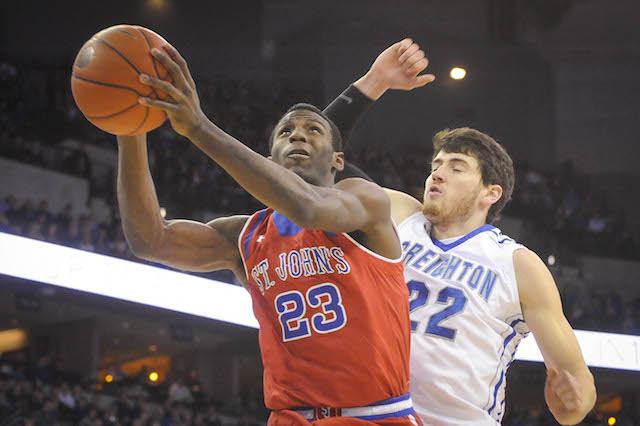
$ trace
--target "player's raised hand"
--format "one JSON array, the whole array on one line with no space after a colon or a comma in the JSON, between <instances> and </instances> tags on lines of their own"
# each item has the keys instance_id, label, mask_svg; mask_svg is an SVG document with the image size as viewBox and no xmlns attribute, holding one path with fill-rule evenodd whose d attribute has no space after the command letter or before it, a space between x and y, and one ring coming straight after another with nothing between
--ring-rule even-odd
<instances>
[{"instance_id":1,"label":"player's raised hand","mask_svg":"<svg viewBox=\"0 0 640 426\"><path fill-rule=\"evenodd\" d=\"M547 376L545 384L545 389L544 393L546 402L551 412L557 417L565 417L582 406L583 396L578 380L567 370L558 370L554 367L547 370Z\"/></svg>"},{"instance_id":2,"label":"player's raised hand","mask_svg":"<svg viewBox=\"0 0 640 426\"><path fill-rule=\"evenodd\" d=\"M138 100L141 104L160 109L165 111L175 131L183 136L188 137L199 128L200 128L207 119L200 107L200 103L195 84L185 60L173 46L167 44L161 49L152 48L151 53L168 71L172 78L173 83L149 76L145 74L140 74L140 82L163 91L170 96L164 101L143 97Z\"/></svg>"},{"instance_id":3,"label":"player's raised hand","mask_svg":"<svg viewBox=\"0 0 640 426\"><path fill-rule=\"evenodd\" d=\"M428 66L428 60L418 44L413 42L409 37L399 42L394 44L385 50L378 56L365 76L356 82L356 87L369 97L375 100L387 90L394 89L408 91L425 85L435 80L435 76L431 74L418 75Z\"/></svg>"}]
</instances>

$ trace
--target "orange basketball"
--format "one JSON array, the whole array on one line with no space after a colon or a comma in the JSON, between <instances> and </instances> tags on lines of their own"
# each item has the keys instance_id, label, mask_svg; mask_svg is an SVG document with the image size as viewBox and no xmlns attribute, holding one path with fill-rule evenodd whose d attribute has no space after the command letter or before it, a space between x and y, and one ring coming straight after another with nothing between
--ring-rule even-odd
<instances>
[{"instance_id":1,"label":"orange basketball","mask_svg":"<svg viewBox=\"0 0 640 426\"><path fill-rule=\"evenodd\" d=\"M148 132L160 126L167 118L165 112L137 103L140 96L165 100L168 94L143 84L139 80L140 73L173 82L167 71L150 53L152 47L160 48L166 41L153 31L139 26L127 25L118 25L100 31L84 44L77 55L73 65L71 84L73 96L78 107L87 119L93 124L106 132L118 135L135 135Z\"/></svg>"}]
</instances>

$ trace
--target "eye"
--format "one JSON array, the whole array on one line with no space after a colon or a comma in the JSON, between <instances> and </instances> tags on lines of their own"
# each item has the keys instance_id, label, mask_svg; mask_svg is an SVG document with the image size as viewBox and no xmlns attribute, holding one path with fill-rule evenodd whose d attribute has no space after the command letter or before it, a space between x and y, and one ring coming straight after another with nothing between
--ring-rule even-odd
<instances>
[{"instance_id":1,"label":"eye","mask_svg":"<svg viewBox=\"0 0 640 426\"><path fill-rule=\"evenodd\" d=\"M458 168L454 168L453 171L456 172L462 172L463 170Z\"/></svg>"},{"instance_id":2,"label":"eye","mask_svg":"<svg viewBox=\"0 0 640 426\"><path fill-rule=\"evenodd\" d=\"M279 131L279 135L289 134L291 132L289 128L284 128Z\"/></svg>"},{"instance_id":3,"label":"eye","mask_svg":"<svg viewBox=\"0 0 640 426\"><path fill-rule=\"evenodd\" d=\"M310 129L310 131L313 131L318 133L322 133L320 128L316 126L312 126Z\"/></svg>"}]
</instances>

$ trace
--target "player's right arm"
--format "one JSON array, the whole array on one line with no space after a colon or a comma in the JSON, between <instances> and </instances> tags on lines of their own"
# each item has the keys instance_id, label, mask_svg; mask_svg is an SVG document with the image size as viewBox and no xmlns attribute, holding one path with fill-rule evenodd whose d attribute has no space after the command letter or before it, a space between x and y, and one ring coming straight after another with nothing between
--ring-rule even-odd
<instances>
[{"instance_id":1,"label":"player's right arm","mask_svg":"<svg viewBox=\"0 0 640 426\"><path fill-rule=\"evenodd\" d=\"M345 146L351 132L357 122L370 106L388 90L392 89L409 91L427 84L433 81L436 77L430 74L418 75L428 66L428 61L419 45L410 39L406 38L383 51L376 59L366 74L351 85L323 110L340 129ZM399 224L408 217L422 209L422 204L412 196L395 190L384 188L391 201L391 213L395 223ZM350 167L349 177L359 176L359 168ZM349 169L349 164L345 164L345 170ZM360 174L366 180L368 176Z\"/></svg>"},{"instance_id":2,"label":"player's right arm","mask_svg":"<svg viewBox=\"0 0 640 426\"><path fill-rule=\"evenodd\" d=\"M235 216L216 219L206 224L188 220L166 220L161 216L160 208L148 163L146 135L136 136L118 136L118 175L117 192L123 229L127 241L132 251L137 257L161 263L182 270L204 272L222 269L231 269L243 282L245 277L237 244L239 235L249 216Z\"/></svg>"},{"instance_id":3,"label":"player's right arm","mask_svg":"<svg viewBox=\"0 0 640 426\"><path fill-rule=\"evenodd\" d=\"M419 45L407 38L385 49L376 59L367 72L359 79L351 85L327 106L323 112L339 127L345 146L348 141L350 133L359 119L368 109L372 103L378 99L388 90L392 89L409 91L434 81L435 76L431 74L418 75L428 66L428 61Z\"/></svg>"}]
</instances>

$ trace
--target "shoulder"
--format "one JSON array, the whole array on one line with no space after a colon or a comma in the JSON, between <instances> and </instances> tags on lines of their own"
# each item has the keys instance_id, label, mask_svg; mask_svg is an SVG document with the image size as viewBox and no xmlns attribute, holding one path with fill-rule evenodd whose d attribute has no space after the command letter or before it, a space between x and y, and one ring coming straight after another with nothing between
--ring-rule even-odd
<instances>
[{"instance_id":1,"label":"shoulder","mask_svg":"<svg viewBox=\"0 0 640 426\"><path fill-rule=\"evenodd\" d=\"M484 233L488 240L499 248L509 250L513 252L520 249L526 249L526 247L516 241L512 238L507 235L503 234L501 230L491 225L484 225L489 228L487 232Z\"/></svg>"},{"instance_id":2,"label":"shoulder","mask_svg":"<svg viewBox=\"0 0 640 426\"><path fill-rule=\"evenodd\" d=\"M247 215L235 215L233 216L216 218L208 222L207 226L217 231L225 237L226 239L235 244L239 237L243 229L248 222L251 216Z\"/></svg>"},{"instance_id":3,"label":"shoulder","mask_svg":"<svg viewBox=\"0 0 640 426\"><path fill-rule=\"evenodd\" d=\"M396 224L400 224L406 219L416 213L422 211L422 203L415 198L405 193L387 188L384 189L390 199L392 216Z\"/></svg>"}]
</instances>

